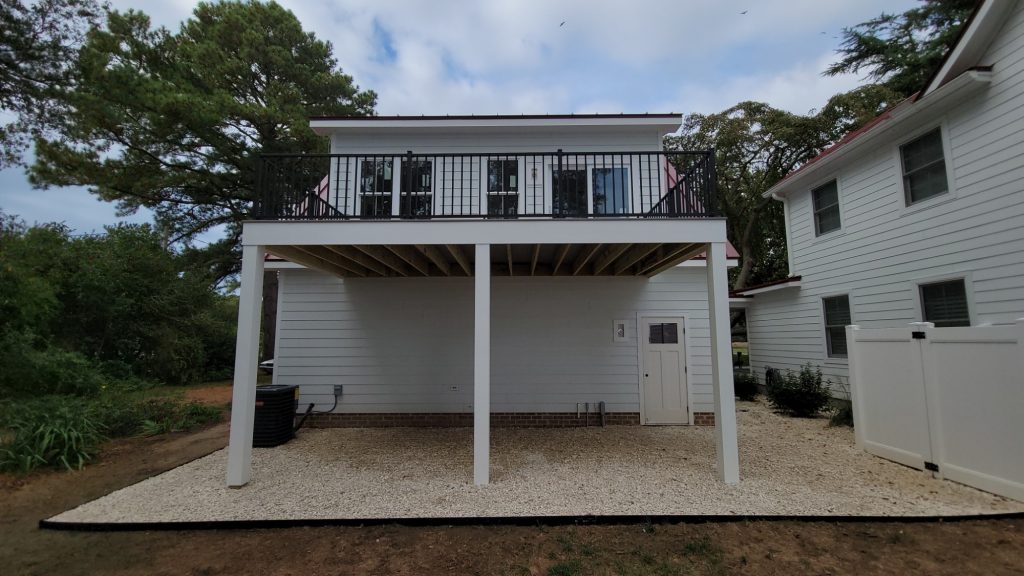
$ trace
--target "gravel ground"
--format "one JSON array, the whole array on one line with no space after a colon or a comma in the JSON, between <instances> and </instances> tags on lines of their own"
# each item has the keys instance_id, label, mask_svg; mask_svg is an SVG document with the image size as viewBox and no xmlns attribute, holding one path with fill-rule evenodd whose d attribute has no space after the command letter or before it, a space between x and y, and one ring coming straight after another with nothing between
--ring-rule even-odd
<instances>
[{"instance_id":1,"label":"gravel ground","mask_svg":"<svg viewBox=\"0 0 1024 576\"><path fill-rule=\"evenodd\" d=\"M715 480L714 429L701 427L622 427L566 429L493 429L492 434L492 484L479 488L472 485L472 433L470 429L345 429L303 430L295 440L279 448L254 450L253 482L241 489L225 488L226 453L225 449L56 516L52 520L70 522L156 522L273 519L368 518L578 515L867 515L904 516L981 514L1024 511L1024 503L1004 499L869 455L855 448L852 429L828 427L826 419L791 419L774 414L760 403L738 402L741 483L729 487Z\"/></svg>"}]
</instances>

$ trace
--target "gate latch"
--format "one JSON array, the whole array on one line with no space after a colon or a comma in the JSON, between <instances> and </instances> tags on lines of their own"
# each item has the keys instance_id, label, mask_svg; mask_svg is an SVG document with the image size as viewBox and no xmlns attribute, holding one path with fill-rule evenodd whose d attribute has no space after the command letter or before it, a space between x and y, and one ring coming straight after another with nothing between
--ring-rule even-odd
<instances>
[{"instance_id":1,"label":"gate latch","mask_svg":"<svg viewBox=\"0 0 1024 576\"><path fill-rule=\"evenodd\" d=\"M912 338L915 339L926 339L926 332L922 331L912 331Z\"/></svg>"}]
</instances>

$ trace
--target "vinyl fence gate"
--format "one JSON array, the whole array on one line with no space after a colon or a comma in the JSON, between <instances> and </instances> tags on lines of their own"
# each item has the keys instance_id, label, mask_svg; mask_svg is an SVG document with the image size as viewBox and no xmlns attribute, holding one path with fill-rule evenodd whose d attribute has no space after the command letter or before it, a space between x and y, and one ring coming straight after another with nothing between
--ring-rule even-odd
<instances>
[{"instance_id":1,"label":"vinyl fence gate","mask_svg":"<svg viewBox=\"0 0 1024 576\"><path fill-rule=\"evenodd\" d=\"M857 326L847 326L848 357L857 446L873 454L918 469L933 471L934 475L1024 502L1024 318L1014 325L1002 326L936 328L930 323L912 323L906 328L884 329L862 329Z\"/></svg>"}]
</instances>

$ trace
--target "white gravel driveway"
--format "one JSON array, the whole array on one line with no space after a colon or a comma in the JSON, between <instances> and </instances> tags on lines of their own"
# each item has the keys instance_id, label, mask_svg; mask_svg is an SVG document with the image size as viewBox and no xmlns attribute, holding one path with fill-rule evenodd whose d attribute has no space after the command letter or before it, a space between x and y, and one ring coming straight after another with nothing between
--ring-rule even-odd
<instances>
[{"instance_id":1,"label":"white gravel driveway","mask_svg":"<svg viewBox=\"0 0 1024 576\"><path fill-rule=\"evenodd\" d=\"M254 450L253 481L245 487L231 490L225 486L226 450L222 450L51 518L61 522L175 522L186 521L584 515L966 515L1024 511L1024 503L1004 499L869 455L855 448L852 429L829 428L825 419L805 420L778 416L759 403L738 402L741 482L733 487L718 482L715 475L714 429L709 427L624 427L561 429L493 429L492 434L492 485L481 487L472 486L472 429L342 429L302 430L294 441L279 448Z\"/></svg>"}]
</instances>

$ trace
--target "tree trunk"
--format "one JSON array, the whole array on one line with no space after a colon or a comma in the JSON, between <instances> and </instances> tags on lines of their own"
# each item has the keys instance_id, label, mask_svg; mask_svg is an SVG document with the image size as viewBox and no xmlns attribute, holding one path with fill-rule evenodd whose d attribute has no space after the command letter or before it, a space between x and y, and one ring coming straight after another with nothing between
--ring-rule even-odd
<instances>
[{"instance_id":1,"label":"tree trunk","mask_svg":"<svg viewBox=\"0 0 1024 576\"><path fill-rule=\"evenodd\" d=\"M264 271L263 282L262 335L263 353L261 357L263 360L275 358L277 304L278 302L278 274L276 270Z\"/></svg>"}]
</instances>

